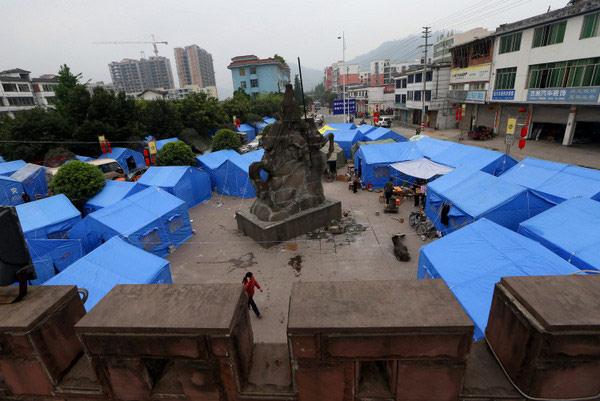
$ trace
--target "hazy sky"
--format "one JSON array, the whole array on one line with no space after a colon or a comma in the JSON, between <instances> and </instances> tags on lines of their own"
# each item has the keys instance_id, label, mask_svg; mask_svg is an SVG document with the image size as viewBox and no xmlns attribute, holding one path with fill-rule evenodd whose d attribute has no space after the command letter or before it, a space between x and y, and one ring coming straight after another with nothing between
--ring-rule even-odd
<instances>
[{"instance_id":1,"label":"hazy sky","mask_svg":"<svg viewBox=\"0 0 600 401\"><path fill-rule=\"evenodd\" d=\"M32 71L34 75L57 72L59 65L66 63L76 72L81 72L86 80L111 82L107 63L124 58L139 58L141 50L148 56L152 55L152 45L94 45L99 41L146 41L154 33L157 39L169 41L168 46L159 45L159 54L170 58L175 82L177 78L172 47L196 44L212 53L220 97L229 95L232 90L230 73L226 67L233 56L251 53L263 58L277 53L290 60L300 56L304 66L320 69L341 58L341 43L336 37L344 30L346 34L348 59L373 49L383 42L420 32L423 25L432 25L434 29L466 30L478 26L494 29L499 24L520 19L564 6L568 0L456 0L452 1L414 0L325 0L317 1L257 0L253 1L235 0L163 0L0 0L0 13L2 24L2 38L0 42L0 70L18 67Z\"/></svg>"}]
</instances>

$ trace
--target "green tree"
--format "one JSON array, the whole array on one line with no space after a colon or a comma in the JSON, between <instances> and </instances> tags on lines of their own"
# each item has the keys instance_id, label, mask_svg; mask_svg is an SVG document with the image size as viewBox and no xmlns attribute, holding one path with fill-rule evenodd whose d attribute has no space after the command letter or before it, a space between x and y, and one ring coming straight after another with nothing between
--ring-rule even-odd
<instances>
[{"instance_id":1,"label":"green tree","mask_svg":"<svg viewBox=\"0 0 600 401\"><path fill-rule=\"evenodd\" d=\"M81 209L86 201L98 193L105 186L105 178L99 168L93 165L76 160L73 160L60 167L56 175L50 183L50 189L55 194L63 194L69 198L74 205Z\"/></svg>"},{"instance_id":2,"label":"green tree","mask_svg":"<svg viewBox=\"0 0 600 401\"><path fill-rule=\"evenodd\" d=\"M190 146L181 141L166 143L163 148L158 152L157 157L158 164L162 166L192 166L196 165L195 156Z\"/></svg>"},{"instance_id":3,"label":"green tree","mask_svg":"<svg viewBox=\"0 0 600 401\"><path fill-rule=\"evenodd\" d=\"M234 92L232 97L222 102L223 108L228 116L229 121L233 121L232 120L234 116L238 118L242 121L246 121L246 116L251 110L252 102L251 97L247 94L241 89L238 89Z\"/></svg>"},{"instance_id":4,"label":"green tree","mask_svg":"<svg viewBox=\"0 0 600 401\"><path fill-rule=\"evenodd\" d=\"M145 133L153 136L158 139L162 139L177 136L183 128L178 110L174 102L161 99L149 101L139 100L140 106L141 119Z\"/></svg>"},{"instance_id":5,"label":"green tree","mask_svg":"<svg viewBox=\"0 0 600 401\"><path fill-rule=\"evenodd\" d=\"M217 128L221 127L229 121L228 117L221 104L216 98L207 96L205 93L193 93L176 103L181 117L181 121L184 128L191 128L201 135L208 137L209 132Z\"/></svg>"},{"instance_id":6,"label":"green tree","mask_svg":"<svg viewBox=\"0 0 600 401\"><path fill-rule=\"evenodd\" d=\"M231 130L227 129L221 129L213 136L212 141L212 151L216 151L226 149L230 149L237 150L242 144L239 134Z\"/></svg>"},{"instance_id":7,"label":"green tree","mask_svg":"<svg viewBox=\"0 0 600 401\"><path fill-rule=\"evenodd\" d=\"M64 164L66 161L75 159L75 154L71 151L63 147L57 147L49 150L46 154L44 158L44 166L51 167L58 167Z\"/></svg>"},{"instance_id":8,"label":"green tree","mask_svg":"<svg viewBox=\"0 0 600 401\"><path fill-rule=\"evenodd\" d=\"M284 58L281 56L277 54L276 53L273 57L273 59L274 59L279 62L283 64L285 64L286 63Z\"/></svg>"},{"instance_id":9,"label":"green tree","mask_svg":"<svg viewBox=\"0 0 600 401\"><path fill-rule=\"evenodd\" d=\"M281 103L283 99L283 94L279 93L261 93L252 99L251 108L251 112L260 116L273 116L279 113L281 108Z\"/></svg>"},{"instance_id":10,"label":"green tree","mask_svg":"<svg viewBox=\"0 0 600 401\"><path fill-rule=\"evenodd\" d=\"M77 126L85 120L90 101L90 95L84 84L80 84L81 74L74 75L66 64L61 66L58 75L58 79L59 83L55 89L55 106L57 111L72 125Z\"/></svg>"}]
</instances>

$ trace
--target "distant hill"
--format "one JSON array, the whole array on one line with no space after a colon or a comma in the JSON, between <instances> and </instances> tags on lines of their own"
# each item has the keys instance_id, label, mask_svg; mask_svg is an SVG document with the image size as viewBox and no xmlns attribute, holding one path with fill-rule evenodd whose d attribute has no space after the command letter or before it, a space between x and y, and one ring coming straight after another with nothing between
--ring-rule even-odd
<instances>
[{"instance_id":1,"label":"distant hill","mask_svg":"<svg viewBox=\"0 0 600 401\"><path fill-rule=\"evenodd\" d=\"M309 92L313 90L316 85L323 82L323 71L307 67L306 68L303 64L302 69L304 91ZM289 63L290 69L290 76L291 82L293 85L295 75L298 74L298 67L296 63Z\"/></svg>"},{"instance_id":2,"label":"distant hill","mask_svg":"<svg viewBox=\"0 0 600 401\"><path fill-rule=\"evenodd\" d=\"M420 35L411 35L404 38L385 42L380 45L376 48L364 54L358 56L353 59L348 61L349 63L360 64L362 68L369 69L369 63L374 60L383 59L389 59L395 61L410 62L419 59L421 55L421 49L416 48L424 42ZM437 32L432 34L433 38L437 37Z\"/></svg>"}]
</instances>

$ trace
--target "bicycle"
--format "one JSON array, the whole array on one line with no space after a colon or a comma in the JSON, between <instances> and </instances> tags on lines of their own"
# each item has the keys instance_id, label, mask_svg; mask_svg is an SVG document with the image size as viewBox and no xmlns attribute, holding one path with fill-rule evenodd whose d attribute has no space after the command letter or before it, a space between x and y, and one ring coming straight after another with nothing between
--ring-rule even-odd
<instances>
[{"instance_id":1,"label":"bicycle","mask_svg":"<svg viewBox=\"0 0 600 401\"><path fill-rule=\"evenodd\" d=\"M423 211L419 210L420 211L414 211L410 213L409 218L409 224L412 228L423 222L427 221L427 219Z\"/></svg>"},{"instance_id":2,"label":"bicycle","mask_svg":"<svg viewBox=\"0 0 600 401\"><path fill-rule=\"evenodd\" d=\"M426 221L419 223L416 228L416 231L419 236L421 236L422 240L437 238L438 234L437 235L437 230L433 223L431 221L427 220Z\"/></svg>"}]
</instances>

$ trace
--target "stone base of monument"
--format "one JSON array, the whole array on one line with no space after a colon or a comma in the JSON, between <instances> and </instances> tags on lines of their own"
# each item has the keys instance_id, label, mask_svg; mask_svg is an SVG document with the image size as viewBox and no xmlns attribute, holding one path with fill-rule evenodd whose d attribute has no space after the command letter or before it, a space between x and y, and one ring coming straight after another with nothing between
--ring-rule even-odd
<instances>
[{"instance_id":1,"label":"stone base of monument","mask_svg":"<svg viewBox=\"0 0 600 401\"><path fill-rule=\"evenodd\" d=\"M305 210L284 220L273 222L268 222L260 220L248 210L243 210L236 212L236 218L238 229L264 247L267 248L277 244L294 238L329 224L333 220L340 220L342 216L341 201L327 200L324 203L317 207Z\"/></svg>"}]
</instances>

